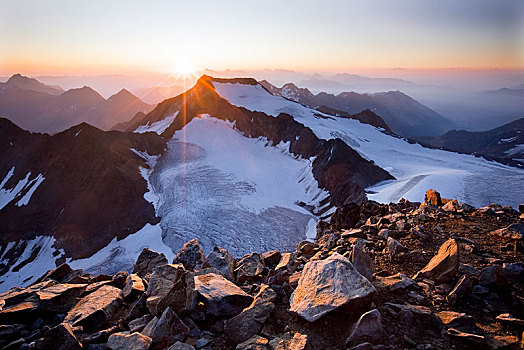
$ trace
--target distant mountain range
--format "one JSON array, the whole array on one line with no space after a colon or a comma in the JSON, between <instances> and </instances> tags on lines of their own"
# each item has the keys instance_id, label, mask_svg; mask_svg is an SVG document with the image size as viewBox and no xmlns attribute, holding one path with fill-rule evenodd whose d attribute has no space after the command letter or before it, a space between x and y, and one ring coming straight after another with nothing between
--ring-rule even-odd
<instances>
[{"instance_id":1,"label":"distant mountain range","mask_svg":"<svg viewBox=\"0 0 524 350\"><path fill-rule=\"evenodd\" d=\"M34 79L17 74L11 77L7 82L0 84L0 116L7 118L21 127L30 131L55 133L66 129L82 122L86 122L104 130L108 130L114 125L130 119L138 112L149 112L154 106L145 103L137 97L124 89L107 99L91 88L86 86L81 88L71 89L65 92L59 87L46 85Z\"/></svg>"},{"instance_id":2,"label":"distant mountain range","mask_svg":"<svg viewBox=\"0 0 524 350\"><path fill-rule=\"evenodd\" d=\"M524 117L497 128L482 132L471 132L463 130L452 130L441 136L433 137L420 137L416 139L424 146L443 149L456 152L479 155L485 158L520 167L524 167Z\"/></svg>"},{"instance_id":3,"label":"distant mountain range","mask_svg":"<svg viewBox=\"0 0 524 350\"><path fill-rule=\"evenodd\" d=\"M279 88L264 80L260 83L274 95L281 96L309 107L314 108L324 106L348 113L353 114L369 109L384 120L391 130L399 136L412 137L421 135L438 136L455 127L453 123L441 115L399 91L393 91L370 94L361 94L353 92L345 92L335 95L323 92L315 95L308 89L298 87L292 83L286 84Z\"/></svg>"},{"instance_id":4,"label":"distant mountain range","mask_svg":"<svg viewBox=\"0 0 524 350\"><path fill-rule=\"evenodd\" d=\"M416 86L416 84L407 80L392 78L376 78L370 77L347 73L337 74L325 77L317 73L312 75L310 78L302 80L299 85L304 86L317 91L329 91L333 90L342 91L353 90L362 91L376 91L399 90Z\"/></svg>"},{"instance_id":5,"label":"distant mountain range","mask_svg":"<svg viewBox=\"0 0 524 350\"><path fill-rule=\"evenodd\" d=\"M156 105L164 100L180 94L180 93L184 92L184 88L182 86L175 85L171 86L155 86L151 88L142 88L133 90L133 93L140 97L140 99L147 103Z\"/></svg>"}]
</instances>

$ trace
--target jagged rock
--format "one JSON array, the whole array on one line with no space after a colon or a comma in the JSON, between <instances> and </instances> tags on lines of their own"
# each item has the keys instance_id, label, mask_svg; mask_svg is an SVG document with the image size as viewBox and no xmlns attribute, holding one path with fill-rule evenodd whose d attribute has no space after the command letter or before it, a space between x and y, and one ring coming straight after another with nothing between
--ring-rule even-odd
<instances>
[{"instance_id":1,"label":"jagged rock","mask_svg":"<svg viewBox=\"0 0 524 350\"><path fill-rule=\"evenodd\" d=\"M167 264L168 261L164 254L155 252L148 248L144 248L138 258L136 262L134 267L133 272L143 278L148 274L152 273L157 266Z\"/></svg>"},{"instance_id":2,"label":"jagged rock","mask_svg":"<svg viewBox=\"0 0 524 350\"><path fill-rule=\"evenodd\" d=\"M167 349L168 350L195 350L195 349L192 345L180 342L181 341L177 341L177 342Z\"/></svg>"},{"instance_id":3,"label":"jagged rock","mask_svg":"<svg viewBox=\"0 0 524 350\"><path fill-rule=\"evenodd\" d=\"M456 212L461 209L461 207L458 202L458 201L454 199L447 202L442 206L443 211Z\"/></svg>"},{"instance_id":4,"label":"jagged rock","mask_svg":"<svg viewBox=\"0 0 524 350\"><path fill-rule=\"evenodd\" d=\"M26 288L15 287L4 293L0 294L0 300L2 308L0 310L4 309L9 306L18 304L28 298L35 295L37 291L42 290L58 283L51 280L47 280L32 285Z\"/></svg>"},{"instance_id":5,"label":"jagged rock","mask_svg":"<svg viewBox=\"0 0 524 350\"><path fill-rule=\"evenodd\" d=\"M38 300L38 304L37 308L40 310L44 310L54 312L66 312L76 303L76 299L86 290L86 284L56 284L36 292L34 300Z\"/></svg>"},{"instance_id":6,"label":"jagged rock","mask_svg":"<svg viewBox=\"0 0 524 350\"><path fill-rule=\"evenodd\" d=\"M256 335L254 335L249 339L244 342L237 345L235 349L238 350L268 350L268 341L266 338Z\"/></svg>"},{"instance_id":7,"label":"jagged rock","mask_svg":"<svg viewBox=\"0 0 524 350\"><path fill-rule=\"evenodd\" d=\"M63 280L69 273L73 271L71 267L66 263L64 263L60 265L55 269L49 271L42 276L36 281L37 283L43 281L47 279L51 279L55 280L59 282L63 282Z\"/></svg>"},{"instance_id":8,"label":"jagged rock","mask_svg":"<svg viewBox=\"0 0 524 350\"><path fill-rule=\"evenodd\" d=\"M316 242L320 249L326 251L331 251L337 244L341 237L342 236L338 233L334 232L330 233L326 233L319 238Z\"/></svg>"},{"instance_id":9,"label":"jagged rock","mask_svg":"<svg viewBox=\"0 0 524 350\"><path fill-rule=\"evenodd\" d=\"M503 324L519 327L524 327L524 320L519 319L514 317L511 314L507 313L497 315L496 320L499 322Z\"/></svg>"},{"instance_id":10,"label":"jagged rock","mask_svg":"<svg viewBox=\"0 0 524 350\"><path fill-rule=\"evenodd\" d=\"M115 333L110 336L107 342L107 348L114 350L147 350L151 345L152 339L140 333L135 332L130 334L124 333Z\"/></svg>"},{"instance_id":11,"label":"jagged rock","mask_svg":"<svg viewBox=\"0 0 524 350\"><path fill-rule=\"evenodd\" d=\"M74 326L82 326L87 329L91 329L98 327L111 317L122 302L123 296L121 290L112 286L106 285L101 287L93 293L88 295L79 301L69 312L63 321Z\"/></svg>"},{"instance_id":12,"label":"jagged rock","mask_svg":"<svg viewBox=\"0 0 524 350\"><path fill-rule=\"evenodd\" d=\"M423 269L416 274L414 278L426 278L434 280L437 282L447 282L455 276L459 269L460 258L459 253L459 247L454 239L449 239L440 247L438 252Z\"/></svg>"},{"instance_id":13,"label":"jagged rock","mask_svg":"<svg viewBox=\"0 0 524 350\"><path fill-rule=\"evenodd\" d=\"M454 305L457 301L458 300L463 297L470 293L471 293L472 288L472 284L470 279L467 275L463 275L459 280L455 286L450 292L447 297L448 302L452 305Z\"/></svg>"},{"instance_id":14,"label":"jagged rock","mask_svg":"<svg viewBox=\"0 0 524 350\"><path fill-rule=\"evenodd\" d=\"M338 207L332 215L330 219L330 223L333 227L341 229L352 228L357 224L360 219L361 207L354 203L349 203Z\"/></svg>"},{"instance_id":15,"label":"jagged rock","mask_svg":"<svg viewBox=\"0 0 524 350\"><path fill-rule=\"evenodd\" d=\"M69 324L61 323L55 327L51 328L45 335L42 342L42 349L69 350L73 350L82 349L82 345L78 340L73 333L73 329Z\"/></svg>"},{"instance_id":16,"label":"jagged rock","mask_svg":"<svg viewBox=\"0 0 524 350\"><path fill-rule=\"evenodd\" d=\"M149 314L147 314L143 316L135 319L129 322L128 325L131 333L136 332L141 332L151 320L153 316Z\"/></svg>"},{"instance_id":17,"label":"jagged rock","mask_svg":"<svg viewBox=\"0 0 524 350\"><path fill-rule=\"evenodd\" d=\"M259 253L253 253L244 256L237 264L236 273L236 278L239 285L245 281L250 280L260 275L264 272L265 266Z\"/></svg>"},{"instance_id":18,"label":"jagged rock","mask_svg":"<svg viewBox=\"0 0 524 350\"><path fill-rule=\"evenodd\" d=\"M304 334L296 333L293 336L288 332L282 336L278 338L273 339L269 344L269 348L272 350L305 350L307 345L308 336Z\"/></svg>"},{"instance_id":19,"label":"jagged rock","mask_svg":"<svg viewBox=\"0 0 524 350\"><path fill-rule=\"evenodd\" d=\"M160 315L162 311L158 312L157 307L158 303L171 291L175 284L185 272L184 267L180 264L164 264L156 267L151 275L146 293L147 297L147 306L153 316Z\"/></svg>"},{"instance_id":20,"label":"jagged rock","mask_svg":"<svg viewBox=\"0 0 524 350\"><path fill-rule=\"evenodd\" d=\"M276 294L268 285L263 285L250 306L245 309L239 314L225 321L224 329L228 341L233 344L238 344L248 339L255 334L259 332L270 313L273 309L275 307L274 302L276 298Z\"/></svg>"},{"instance_id":21,"label":"jagged rock","mask_svg":"<svg viewBox=\"0 0 524 350\"><path fill-rule=\"evenodd\" d=\"M156 315L160 314L169 306L176 312L181 315L184 315L194 309L196 305L197 292L196 291L194 281L194 273L187 271L182 274L175 282L173 286L164 297L159 300L156 306Z\"/></svg>"},{"instance_id":22,"label":"jagged rock","mask_svg":"<svg viewBox=\"0 0 524 350\"><path fill-rule=\"evenodd\" d=\"M236 266L236 261L232 255L225 249L217 246L215 246L206 259L205 263L202 266L203 268L212 267L216 269L230 281L234 281L235 277L234 271Z\"/></svg>"},{"instance_id":23,"label":"jagged rock","mask_svg":"<svg viewBox=\"0 0 524 350\"><path fill-rule=\"evenodd\" d=\"M367 297L372 296L376 291L372 284L357 271L348 259L335 252L327 259L308 262L305 266L298 284L297 288L293 293L290 300L290 311L295 312L309 322L314 322L327 313L340 307L355 303L361 303L365 301Z\"/></svg>"},{"instance_id":24,"label":"jagged rock","mask_svg":"<svg viewBox=\"0 0 524 350\"><path fill-rule=\"evenodd\" d=\"M127 280L125 285L122 291L123 291L123 297L129 299L133 299L145 292L145 286L143 281L141 277L136 274L131 274Z\"/></svg>"},{"instance_id":25,"label":"jagged rock","mask_svg":"<svg viewBox=\"0 0 524 350\"><path fill-rule=\"evenodd\" d=\"M385 304L385 308L391 315L395 319L405 327L419 332L435 334L439 334L443 326L443 324L439 317L432 313L430 309L424 306L412 305L405 305L386 302Z\"/></svg>"},{"instance_id":26,"label":"jagged rock","mask_svg":"<svg viewBox=\"0 0 524 350\"><path fill-rule=\"evenodd\" d=\"M316 247L314 243L307 241L302 241L296 244L296 251L300 254L306 256L313 256L316 251Z\"/></svg>"},{"instance_id":27,"label":"jagged rock","mask_svg":"<svg viewBox=\"0 0 524 350\"><path fill-rule=\"evenodd\" d=\"M426 192L424 200L425 203L435 206L442 206L442 201L440 193L435 190L431 189Z\"/></svg>"},{"instance_id":28,"label":"jagged rock","mask_svg":"<svg viewBox=\"0 0 524 350\"><path fill-rule=\"evenodd\" d=\"M504 270L501 266L497 265L492 265L482 269L479 280L480 285L490 288L503 289L507 288L507 279L505 275Z\"/></svg>"},{"instance_id":29,"label":"jagged rock","mask_svg":"<svg viewBox=\"0 0 524 350\"><path fill-rule=\"evenodd\" d=\"M112 284L116 286L117 287L122 289L125 285L129 275L130 274L126 271L120 271L112 277Z\"/></svg>"},{"instance_id":30,"label":"jagged rock","mask_svg":"<svg viewBox=\"0 0 524 350\"><path fill-rule=\"evenodd\" d=\"M490 235L493 235L501 237L506 239L517 240L523 240L524 238L524 223L520 222L522 223L514 223L504 228L500 229L490 232Z\"/></svg>"},{"instance_id":31,"label":"jagged rock","mask_svg":"<svg viewBox=\"0 0 524 350\"><path fill-rule=\"evenodd\" d=\"M208 337L203 337L198 339L195 343L195 348L198 349L204 348L206 346L211 343L212 343L213 339L211 337L207 336Z\"/></svg>"},{"instance_id":32,"label":"jagged rock","mask_svg":"<svg viewBox=\"0 0 524 350\"><path fill-rule=\"evenodd\" d=\"M285 270L289 272L289 273L293 273L295 269L294 262L294 254L287 252L283 254L280 261L275 268L275 271Z\"/></svg>"},{"instance_id":33,"label":"jagged rock","mask_svg":"<svg viewBox=\"0 0 524 350\"><path fill-rule=\"evenodd\" d=\"M354 245L350 255L350 259L353 265L359 273L365 277L371 282L373 278L374 265L373 261L368 254L363 251L360 247Z\"/></svg>"},{"instance_id":34,"label":"jagged rock","mask_svg":"<svg viewBox=\"0 0 524 350\"><path fill-rule=\"evenodd\" d=\"M524 276L524 265L521 261L516 263L504 263L503 266L504 272L507 277L514 278L519 278L523 276Z\"/></svg>"},{"instance_id":35,"label":"jagged rock","mask_svg":"<svg viewBox=\"0 0 524 350\"><path fill-rule=\"evenodd\" d=\"M121 330L119 326L115 325L107 329L102 330L89 335L90 336L85 336L82 338L82 342L84 345L88 344L105 343L107 342L110 335L117 332Z\"/></svg>"},{"instance_id":36,"label":"jagged rock","mask_svg":"<svg viewBox=\"0 0 524 350\"><path fill-rule=\"evenodd\" d=\"M475 322L473 318L463 313L456 312L452 311L442 311L437 313L437 315L447 327L456 327L461 328L465 327L468 328L475 327Z\"/></svg>"},{"instance_id":37,"label":"jagged rock","mask_svg":"<svg viewBox=\"0 0 524 350\"><path fill-rule=\"evenodd\" d=\"M201 267L206 260L205 256L202 251L200 246L199 239L195 238L185 243L181 250L178 252L173 261L173 264L181 264L188 270L193 270Z\"/></svg>"},{"instance_id":38,"label":"jagged rock","mask_svg":"<svg viewBox=\"0 0 524 350\"><path fill-rule=\"evenodd\" d=\"M395 239L391 237L387 237L387 247L390 259L393 261L397 260L401 253L404 253L409 251L409 249L401 244L400 242Z\"/></svg>"},{"instance_id":39,"label":"jagged rock","mask_svg":"<svg viewBox=\"0 0 524 350\"><path fill-rule=\"evenodd\" d=\"M404 274L398 273L398 274L386 277L376 276L376 281L373 285L378 289L383 291L396 292L403 292L407 289L415 285L415 281Z\"/></svg>"},{"instance_id":40,"label":"jagged rock","mask_svg":"<svg viewBox=\"0 0 524 350\"><path fill-rule=\"evenodd\" d=\"M480 271L473 267L473 266L466 264L462 264L462 262L459 266L459 271L469 276L470 277L480 277Z\"/></svg>"},{"instance_id":41,"label":"jagged rock","mask_svg":"<svg viewBox=\"0 0 524 350\"><path fill-rule=\"evenodd\" d=\"M380 312L376 309L367 312L362 315L353 327L351 334L348 338L346 342L347 346L357 345L364 342L376 343L380 343L384 336L384 327L382 323L382 318Z\"/></svg>"},{"instance_id":42,"label":"jagged rock","mask_svg":"<svg viewBox=\"0 0 524 350\"><path fill-rule=\"evenodd\" d=\"M251 304L253 298L237 286L218 274L211 273L209 274L195 276L194 280L196 290L203 298L205 302L206 312L211 315L222 317L229 316L233 316L238 314L246 307Z\"/></svg>"},{"instance_id":43,"label":"jagged rock","mask_svg":"<svg viewBox=\"0 0 524 350\"><path fill-rule=\"evenodd\" d=\"M268 251L262 254L262 258L264 262L265 265L274 267L275 266L280 262L282 256L279 250L272 250L272 251Z\"/></svg>"},{"instance_id":44,"label":"jagged rock","mask_svg":"<svg viewBox=\"0 0 524 350\"><path fill-rule=\"evenodd\" d=\"M89 283L89 279L87 276L83 276L83 269L75 269L77 270L73 270L64 277L62 281L63 283L78 284L85 284Z\"/></svg>"},{"instance_id":45,"label":"jagged rock","mask_svg":"<svg viewBox=\"0 0 524 350\"><path fill-rule=\"evenodd\" d=\"M168 307L165 309L160 318L155 316L142 331L142 334L152 339L152 349L164 349L178 341L182 341L187 336L189 329L172 309Z\"/></svg>"}]
</instances>

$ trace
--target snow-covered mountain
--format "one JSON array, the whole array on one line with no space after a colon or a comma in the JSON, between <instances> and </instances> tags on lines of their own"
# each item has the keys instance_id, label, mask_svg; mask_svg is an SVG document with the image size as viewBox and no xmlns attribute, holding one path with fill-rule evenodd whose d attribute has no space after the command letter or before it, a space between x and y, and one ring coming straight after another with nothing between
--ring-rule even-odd
<instances>
[{"instance_id":1,"label":"snow-covered mountain","mask_svg":"<svg viewBox=\"0 0 524 350\"><path fill-rule=\"evenodd\" d=\"M448 198L454 198L478 206L495 202L515 206L524 200L521 185L524 181L524 171L470 156L426 148L385 133L383 129L348 118L321 112L271 93L254 79L219 79L203 76L192 89L183 94L164 101L148 114L139 114L122 126L128 132L105 132L83 124L53 136L28 133L7 122L0 140L0 204L0 231L8 233L0 241L0 258L2 262L0 290L31 282L57 262L68 261L72 267L108 273L131 268L142 248L148 246L171 259L185 241L198 237L206 254L217 244L238 256L248 252L273 249L290 250L298 241L315 236L317 220L327 219L336 206L365 201L366 197L384 202L397 201L402 197L419 202L428 188L435 188Z\"/></svg>"}]
</instances>

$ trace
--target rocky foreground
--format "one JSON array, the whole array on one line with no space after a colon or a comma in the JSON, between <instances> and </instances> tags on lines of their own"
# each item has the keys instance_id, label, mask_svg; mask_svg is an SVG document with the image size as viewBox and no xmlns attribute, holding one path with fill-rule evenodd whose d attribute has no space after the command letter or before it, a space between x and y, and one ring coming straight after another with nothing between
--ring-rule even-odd
<instances>
[{"instance_id":1,"label":"rocky foreground","mask_svg":"<svg viewBox=\"0 0 524 350\"><path fill-rule=\"evenodd\" d=\"M187 242L171 263L162 255L145 248L138 259L132 273L120 272L114 276L85 274L64 264L50 271L29 287L13 289L0 295L0 349L239 349L297 350L308 349L451 349L456 348L517 349L523 347L524 313L524 214L495 204L478 209L443 198L436 192L429 190L423 204L402 200L397 204L382 205L371 201L360 205L352 204L339 207L328 222L319 222L316 242L300 242L293 253L276 251L249 254L236 261L225 249L217 247L205 258L196 239Z\"/></svg>"}]
</instances>

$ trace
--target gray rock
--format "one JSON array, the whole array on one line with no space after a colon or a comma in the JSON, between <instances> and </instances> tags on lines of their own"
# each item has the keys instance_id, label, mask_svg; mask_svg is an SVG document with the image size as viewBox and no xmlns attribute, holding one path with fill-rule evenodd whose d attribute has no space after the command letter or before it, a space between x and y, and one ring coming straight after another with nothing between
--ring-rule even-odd
<instances>
[{"instance_id":1,"label":"gray rock","mask_svg":"<svg viewBox=\"0 0 524 350\"><path fill-rule=\"evenodd\" d=\"M444 326L440 318L433 314L429 308L427 307L415 305L405 305L386 302L385 305L385 309L389 311L392 315L394 319L405 327L424 333L435 334L440 334L440 333Z\"/></svg>"},{"instance_id":2,"label":"gray rock","mask_svg":"<svg viewBox=\"0 0 524 350\"><path fill-rule=\"evenodd\" d=\"M353 265L359 273L365 277L370 281L374 280L373 279L374 264L372 259L370 258L368 254L364 252L361 248L354 245L350 255L350 259Z\"/></svg>"},{"instance_id":3,"label":"gray rock","mask_svg":"<svg viewBox=\"0 0 524 350\"><path fill-rule=\"evenodd\" d=\"M182 316L191 311L196 307L196 302L197 294L194 283L194 273L190 272L184 272L175 282L173 286L164 297L159 300L156 307L157 314L162 313L167 307L171 307L175 312Z\"/></svg>"},{"instance_id":4,"label":"gray rock","mask_svg":"<svg viewBox=\"0 0 524 350\"><path fill-rule=\"evenodd\" d=\"M234 281L235 277L234 271L236 266L236 261L232 255L225 249L217 246L215 246L206 259L206 262L201 266L204 268L212 267L216 269L230 281Z\"/></svg>"},{"instance_id":5,"label":"gray rock","mask_svg":"<svg viewBox=\"0 0 524 350\"><path fill-rule=\"evenodd\" d=\"M111 317L122 303L123 296L121 290L115 287L107 285L104 285L94 292L88 295L82 299L69 311L64 320L64 322L75 326L82 326L86 329L92 329L98 327Z\"/></svg>"},{"instance_id":6,"label":"gray rock","mask_svg":"<svg viewBox=\"0 0 524 350\"><path fill-rule=\"evenodd\" d=\"M516 263L504 263L503 266L504 271L506 276L512 278L516 278L523 277L524 275L524 265L521 261Z\"/></svg>"},{"instance_id":7,"label":"gray rock","mask_svg":"<svg viewBox=\"0 0 524 350\"><path fill-rule=\"evenodd\" d=\"M66 350L77 350L82 349L82 346L74 334L72 327L68 324L62 323L51 329L46 333L43 339L42 344L43 349Z\"/></svg>"},{"instance_id":8,"label":"gray rock","mask_svg":"<svg viewBox=\"0 0 524 350\"><path fill-rule=\"evenodd\" d=\"M270 313L274 307L274 302L276 298L276 293L266 285L263 284L259 292L255 297L251 305L242 311L241 313L234 317L225 321L224 329L228 341L233 344L238 344L248 339L252 336L260 331Z\"/></svg>"},{"instance_id":9,"label":"gray rock","mask_svg":"<svg viewBox=\"0 0 524 350\"><path fill-rule=\"evenodd\" d=\"M376 308L370 311L363 314L355 324L352 329L351 334L346 341L346 345L349 346L358 345L359 343L368 342L375 344L381 342L384 337L384 327L382 323L382 318L380 313Z\"/></svg>"},{"instance_id":10,"label":"gray rock","mask_svg":"<svg viewBox=\"0 0 524 350\"><path fill-rule=\"evenodd\" d=\"M125 285L123 289L123 294L124 298L131 299L133 299L145 292L145 286L143 281L141 277L136 274L131 274L127 280Z\"/></svg>"},{"instance_id":11,"label":"gray rock","mask_svg":"<svg viewBox=\"0 0 524 350\"><path fill-rule=\"evenodd\" d=\"M144 248L138 258L136 262L134 267L133 272L143 278L148 274L152 273L157 266L167 264L168 261L164 254L155 252L148 248Z\"/></svg>"},{"instance_id":12,"label":"gray rock","mask_svg":"<svg viewBox=\"0 0 524 350\"><path fill-rule=\"evenodd\" d=\"M192 345L180 342L181 341L177 341L177 342L167 349L168 350L195 350L195 349Z\"/></svg>"},{"instance_id":13,"label":"gray rock","mask_svg":"<svg viewBox=\"0 0 524 350\"><path fill-rule=\"evenodd\" d=\"M205 301L206 313L212 315L222 317L238 315L244 308L251 304L253 298L237 286L220 275L212 273L211 273L194 277L195 287L198 293L202 296Z\"/></svg>"},{"instance_id":14,"label":"gray rock","mask_svg":"<svg viewBox=\"0 0 524 350\"><path fill-rule=\"evenodd\" d=\"M152 341L152 339L140 333L135 332L130 334L122 333L113 333L109 338L107 342L107 348L114 350L146 350L150 348Z\"/></svg>"},{"instance_id":15,"label":"gray rock","mask_svg":"<svg viewBox=\"0 0 524 350\"><path fill-rule=\"evenodd\" d=\"M135 319L129 322L128 325L131 333L136 332L141 332L151 320L153 316L149 314L148 314L141 317Z\"/></svg>"},{"instance_id":16,"label":"gray rock","mask_svg":"<svg viewBox=\"0 0 524 350\"><path fill-rule=\"evenodd\" d=\"M147 301L146 304L152 315L157 316L161 314L163 310L159 312L157 308L158 303L171 291L175 284L186 271L181 264L164 264L156 267L151 275L146 293L147 297Z\"/></svg>"},{"instance_id":17,"label":"gray rock","mask_svg":"<svg viewBox=\"0 0 524 350\"><path fill-rule=\"evenodd\" d=\"M373 285L357 271L348 259L335 252L328 259L312 261L308 262L305 266L297 287L293 293L290 300L290 311L295 312L309 322L314 322L324 315L342 306L354 305L365 301L367 297L372 296L376 291Z\"/></svg>"},{"instance_id":18,"label":"gray rock","mask_svg":"<svg viewBox=\"0 0 524 350\"><path fill-rule=\"evenodd\" d=\"M265 266L259 253L253 253L244 256L237 264L236 273L236 278L238 283L241 284L247 280L251 280L264 272Z\"/></svg>"},{"instance_id":19,"label":"gray rock","mask_svg":"<svg viewBox=\"0 0 524 350\"><path fill-rule=\"evenodd\" d=\"M404 274L398 273L398 274L386 277L376 276L375 282L373 283L376 288L383 291L396 292L404 292L409 288L415 285L415 281Z\"/></svg>"},{"instance_id":20,"label":"gray rock","mask_svg":"<svg viewBox=\"0 0 524 350\"><path fill-rule=\"evenodd\" d=\"M401 244L400 242L390 236L387 239L387 248L389 255L389 256L392 261L396 261L402 253L405 253L409 251L409 249Z\"/></svg>"},{"instance_id":21,"label":"gray rock","mask_svg":"<svg viewBox=\"0 0 524 350\"><path fill-rule=\"evenodd\" d=\"M265 264L269 266L275 266L279 263L281 259L281 255L280 251L276 250L271 250L273 251L269 251L262 254L262 258Z\"/></svg>"},{"instance_id":22,"label":"gray rock","mask_svg":"<svg viewBox=\"0 0 524 350\"><path fill-rule=\"evenodd\" d=\"M433 280L437 282L448 282L458 273L460 261L459 247L454 239L449 239L440 247L438 252L423 269L416 274L414 278L425 278Z\"/></svg>"},{"instance_id":23,"label":"gray rock","mask_svg":"<svg viewBox=\"0 0 524 350\"><path fill-rule=\"evenodd\" d=\"M202 267L202 264L206 261L205 256L202 251L200 246L199 239L195 238L185 243L181 250L178 252L173 261L173 264L181 264L188 270L193 270Z\"/></svg>"},{"instance_id":24,"label":"gray rock","mask_svg":"<svg viewBox=\"0 0 524 350\"><path fill-rule=\"evenodd\" d=\"M172 309L168 307L164 311L160 318L154 317L143 330L142 334L151 338L152 340L152 348L157 349L164 349L178 341L182 341L187 336L189 329Z\"/></svg>"}]
</instances>

